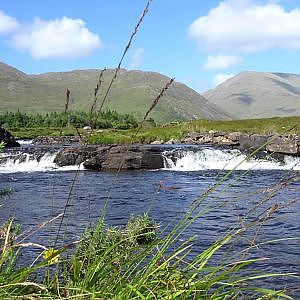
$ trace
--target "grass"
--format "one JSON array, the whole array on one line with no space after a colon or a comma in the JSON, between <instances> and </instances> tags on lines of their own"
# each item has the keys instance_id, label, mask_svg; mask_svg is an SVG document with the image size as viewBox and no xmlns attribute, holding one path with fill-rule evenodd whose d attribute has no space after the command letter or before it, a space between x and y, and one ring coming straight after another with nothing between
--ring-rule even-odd
<instances>
[{"instance_id":1,"label":"grass","mask_svg":"<svg viewBox=\"0 0 300 300\"><path fill-rule=\"evenodd\" d=\"M59 136L74 136L78 134L76 130L77 129L71 128L73 127L67 128L63 128L62 132L60 128L54 127L56 128L25 128L11 129L10 132L14 135L16 139L32 139L41 136L50 136L54 137Z\"/></svg>"},{"instance_id":2,"label":"grass","mask_svg":"<svg viewBox=\"0 0 300 300\"><path fill-rule=\"evenodd\" d=\"M290 134L300 134L300 117L291 117L281 118L277 118L246 120L224 121L216 121L202 120L186 122L182 122L178 124L171 124L159 127L151 128L142 128L139 133L135 135L132 130L124 131L113 131L115 132L106 131L93 135L89 140L90 143L98 144L117 143L149 143L156 140L165 142L172 139L179 140L185 137L188 133L195 132L208 132L212 130L214 131L227 132L241 132L249 134L253 134L253 133L265 135L276 134L286 134L287 131Z\"/></svg>"},{"instance_id":3,"label":"grass","mask_svg":"<svg viewBox=\"0 0 300 300\"><path fill-rule=\"evenodd\" d=\"M100 144L104 144L119 143L123 144L130 143L148 143L156 140L167 141L171 139L179 140L187 134L191 132L208 132L212 130L214 131L227 132L241 132L249 134L261 134L265 135L274 134L286 134L287 131L290 134L300 134L300 117L275 117L277 118L261 119L238 120L228 121L219 121L201 120L185 122L173 122L173 124L167 124L163 126L146 128L142 128L137 135L135 130L103 130L99 133L94 133L89 139L89 143ZM23 128L10 130L16 137L21 139L26 138L34 138L42 135L59 136L60 134L60 128L31 128L29 129ZM77 131L73 128L64 128L62 134L63 135L76 135ZM82 133L84 131L78 130Z\"/></svg>"}]
</instances>

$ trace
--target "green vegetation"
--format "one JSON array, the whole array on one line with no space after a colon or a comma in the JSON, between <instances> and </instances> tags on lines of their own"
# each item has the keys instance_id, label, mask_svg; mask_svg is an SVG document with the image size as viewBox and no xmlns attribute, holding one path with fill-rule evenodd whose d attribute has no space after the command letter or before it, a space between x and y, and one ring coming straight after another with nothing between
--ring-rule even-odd
<instances>
[{"instance_id":1,"label":"green vegetation","mask_svg":"<svg viewBox=\"0 0 300 300\"><path fill-rule=\"evenodd\" d=\"M9 129L10 132L18 139L32 139L41 136L50 136L54 137L63 136L73 136L78 135L78 134L77 130L73 127L67 128L61 128L57 127L53 128L51 127L49 128L27 128ZM79 130L80 133L83 130Z\"/></svg>"},{"instance_id":2,"label":"green vegetation","mask_svg":"<svg viewBox=\"0 0 300 300\"><path fill-rule=\"evenodd\" d=\"M229 121L219 121L201 120L185 122L179 121L156 127L146 126L142 128L138 134L135 134L136 130L135 129L127 130L101 130L100 133L94 132L92 136L88 138L90 143L99 144L104 144L119 143L123 144L130 143L149 143L156 140L163 141L167 141L171 139L179 140L187 134L191 132L208 132L212 130L214 131L227 132L242 132L250 134L254 133L259 134L300 134L300 130L299 126L300 122L300 117L275 117L277 118L263 119L237 120ZM67 136L72 136L78 134L77 130L73 126L69 127L64 127L61 133L61 127L24 128L9 128L16 138L34 138L40 136L58 136L62 135ZM80 133L84 134L84 132L79 128Z\"/></svg>"},{"instance_id":3,"label":"green vegetation","mask_svg":"<svg viewBox=\"0 0 300 300\"><path fill-rule=\"evenodd\" d=\"M152 128L142 128L138 134L135 134L135 130L119 131L105 131L97 134L97 133L90 137L89 142L96 144L123 143L149 143L156 140L161 141L167 141L172 139L179 140L189 133L194 132L208 132L212 130L214 131L227 132L241 132L251 134L253 133L266 135L273 134L300 134L300 117L290 117L282 118L276 117L278 118L225 121L219 121L201 120L186 122L176 122L179 124L169 124L164 126Z\"/></svg>"},{"instance_id":4,"label":"green vegetation","mask_svg":"<svg viewBox=\"0 0 300 300\"><path fill-rule=\"evenodd\" d=\"M97 112L92 114L86 112L72 111L65 113L59 113L55 112L47 114L30 114L22 113L19 111L15 113L11 112L7 112L3 114L0 114L0 126L12 129L27 128L49 128L68 127L72 126L76 128L80 128L91 125L96 129L103 128L128 129L137 127L137 122L133 116L128 114L121 115L114 111L109 110L101 113Z\"/></svg>"}]
</instances>

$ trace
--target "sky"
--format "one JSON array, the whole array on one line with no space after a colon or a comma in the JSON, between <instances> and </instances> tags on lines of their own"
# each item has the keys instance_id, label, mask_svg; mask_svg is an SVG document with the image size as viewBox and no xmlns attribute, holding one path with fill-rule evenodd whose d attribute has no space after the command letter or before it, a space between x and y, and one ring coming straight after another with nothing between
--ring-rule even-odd
<instances>
[{"instance_id":1,"label":"sky","mask_svg":"<svg viewBox=\"0 0 300 300\"><path fill-rule=\"evenodd\" d=\"M203 92L223 82L227 79L243 71L284 72L300 74L300 0L183 0L152 0L149 10L124 60L122 67L130 69L159 72L186 84L199 92ZM115 68L118 63L130 36L148 0L86 0L82 1L66 0L0 0L0 61L10 65L28 74L86 69Z\"/></svg>"}]
</instances>

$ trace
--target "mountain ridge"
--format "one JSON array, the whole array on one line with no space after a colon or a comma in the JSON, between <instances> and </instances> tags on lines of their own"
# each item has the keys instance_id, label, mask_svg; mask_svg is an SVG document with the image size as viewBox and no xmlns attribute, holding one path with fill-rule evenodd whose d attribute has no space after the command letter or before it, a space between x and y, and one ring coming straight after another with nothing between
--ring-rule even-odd
<instances>
[{"instance_id":1,"label":"mountain ridge","mask_svg":"<svg viewBox=\"0 0 300 300\"><path fill-rule=\"evenodd\" d=\"M208 100L234 116L238 116L239 119L255 118L259 118L294 116L300 115L300 75L290 73L268 72L244 71L229 79L223 83L203 94Z\"/></svg>"},{"instance_id":2,"label":"mountain ridge","mask_svg":"<svg viewBox=\"0 0 300 300\"><path fill-rule=\"evenodd\" d=\"M71 96L70 109L77 110L89 110L92 104L94 91L100 71L96 69L67 71L68 72L50 72L39 74L26 74L8 65L1 63L0 68L0 95L1 111L15 111L19 109L27 113L39 112L64 111L65 93L67 87L71 92ZM167 76L154 72L121 69L117 78L108 97L107 105L103 109L114 109L121 113L132 113L139 119L141 119L150 106L157 95L169 80ZM215 105L210 103L202 96L187 86L176 81L167 91L166 94L160 101L151 114L154 119L159 122L169 122L177 119L181 120L196 119L228 119L232 117L220 109ZM109 69L104 73L103 84L99 91L99 103L100 103L110 81L114 74L114 69Z\"/></svg>"}]
</instances>

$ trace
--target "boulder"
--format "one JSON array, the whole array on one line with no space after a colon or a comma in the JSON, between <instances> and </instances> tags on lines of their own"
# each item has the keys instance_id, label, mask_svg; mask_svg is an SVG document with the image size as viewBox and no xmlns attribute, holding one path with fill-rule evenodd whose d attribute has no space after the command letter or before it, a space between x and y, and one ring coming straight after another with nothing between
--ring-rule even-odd
<instances>
[{"instance_id":1,"label":"boulder","mask_svg":"<svg viewBox=\"0 0 300 300\"><path fill-rule=\"evenodd\" d=\"M292 137L279 137L272 141L267 146L267 151L272 152L290 155L300 155L300 138L295 136L290 136Z\"/></svg>"},{"instance_id":2,"label":"boulder","mask_svg":"<svg viewBox=\"0 0 300 300\"><path fill-rule=\"evenodd\" d=\"M106 147L102 147L91 145L85 146L87 145L81 145L77 146L73 146L65 148L59 152L56 156L53 162L59 166L64 166L77 165L82 163L89 159L93 158L97 158L101 157L102 153L103 152L107 151L111 146Z\"/></svg>"},{"instance_id":3,"label":"boulder","mask_svg":"<svg viewBox=\"0 0 300 300\"><path fill-rule=\"evenodd\" d=\"M4 142L4 147L20 147L20 145L15 139L11 133L5 129L0 127L0 142Z\"/></svg>"},{"instance_id":4,"label":"boulder","mask_svg":"<svg viewBox=\"0 0 300 300\"><path fill-rule=\"evenodd\" d=\"M91 170L114 170L119 169L126 170L149 169L158 169L164 167L164 161L160 147L154 146L133 145L131 146L118 145L104 146L88 145L90 146L81 146L69 147L64 149L58 153L54 161L57 165L61 166L74 165L82 163L85 168Z\"/></svg>"},{"instance_id":5,"label":"boulder","mask_svg":"<svg viewBox=\"0 0 300 300\"><path fill-rule=\"evenodd\" d=\"M121 169L124 170L152 169L158 169L164 167L164 161L162 155L161 149L158 147L134 145L132 146L117 146L113 147L108 151L107 155L103 161L101 165L102 169L111 170ZM88 166L85 163L84 165L87 169Z\"/></svg>"},{"instance_id":6,"label":"boulder","mask_svg":"<svg viewBox=\"0 0 300 300\"><path fill-rule=\"evenodd\" d=\"M239 146L241 150L246 151L253 151L259 148L261 148L260 151L262 151L266 150L266 144L268 143L270 136L254 134L249 135L247 134L240 134L239 137Z\"/></svg>"}]
</instances>

